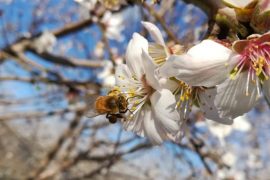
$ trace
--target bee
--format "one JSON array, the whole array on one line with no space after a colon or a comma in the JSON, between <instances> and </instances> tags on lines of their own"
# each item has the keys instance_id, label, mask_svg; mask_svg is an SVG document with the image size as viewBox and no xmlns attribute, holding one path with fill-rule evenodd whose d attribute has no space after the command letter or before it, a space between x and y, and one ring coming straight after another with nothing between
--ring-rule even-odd
<instances>
[{"instance_id":1,"label":"bee","mask_svg":"<svg viewBox=\"0 0 270 180\"><path fill-rule=\"evenodd\" d=\"M90 108L88 113L87 114L88 117L94 117L98 115L106 114L106 118L108 119L110 123L116 123L118 118L124 118L123 115L125 113L128 111L128 101L125 95L120 93L119 91L113 90L109 92L107 96L99 96L96 98L94 103L91 105L95 107Z\"/></svg>"}]
</instances>

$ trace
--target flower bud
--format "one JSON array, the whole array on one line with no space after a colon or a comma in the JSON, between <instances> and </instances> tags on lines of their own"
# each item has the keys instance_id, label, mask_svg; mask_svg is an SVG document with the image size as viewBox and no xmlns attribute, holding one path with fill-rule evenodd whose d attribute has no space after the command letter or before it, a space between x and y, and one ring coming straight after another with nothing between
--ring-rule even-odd
<instances>
[{"instance_id":1,"label":"flower bud","mask_svg":"<svg viewBox=\"0 0 270 180\"><path fill-rule=\"evenodd\" d=\"M258 2L258 0L223 0L224 3L229 7L234 9L236 13L237 19L238 21L243 22L248 22L250 21L255 7Z\"/></svg>"},{"instance_id":2,"label":"flower bud","mask_svg":"<svg viewBox=\"0 0 270 180\"><path fill-rule=\"evenodd\" d=\"M254 10L251 21L251 25L254 30L258 33L264 33L268 31L269 31L270 27L270 0L261 0L257 5Z\"/></svg>"}]
</instances>

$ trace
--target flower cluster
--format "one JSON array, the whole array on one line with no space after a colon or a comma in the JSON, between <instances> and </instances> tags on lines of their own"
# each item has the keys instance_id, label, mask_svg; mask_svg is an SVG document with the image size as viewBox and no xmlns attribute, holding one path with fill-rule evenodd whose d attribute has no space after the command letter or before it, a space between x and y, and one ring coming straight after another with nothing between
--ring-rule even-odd
<instances>
[{"instance_id":1,"label":"flower cluster","mask_svg":"<svg viewBox=\"0 0 270 180\"><path fill-rule=\"evenodd\" d=\"M128 45L126 53L126 64L122 64L117 67L115 77L118 91L126 95L128 102L128 111L125 115L122 122L125 129L130 130L141 136L146 136L154 144L159 144L166 140L176 141L182 137L185 123L193 107L199 108L206 118L220 123L229 125L233 123L233 119L249 111L256 103L263 92L270 100L270 32L263 32L260 34L250 34L246 37L228 42L228 40L212 39L206 39L188 49L178 45L168 47L164 40L160 31L154 24L147 22L142 22L143 26L146 28L154 42L150 42L138 33L134 33ZM233 1L230 1L230 6L235 8L238 15L239 23L244 20L240 16L242 12L247 13L246 7L252 7L249 12L251 23L253 16L253 12L258 5L257 2L252 2L248 5L239 4L246 8L239 8L231 5Z\"/></svg>"}]
</instances>

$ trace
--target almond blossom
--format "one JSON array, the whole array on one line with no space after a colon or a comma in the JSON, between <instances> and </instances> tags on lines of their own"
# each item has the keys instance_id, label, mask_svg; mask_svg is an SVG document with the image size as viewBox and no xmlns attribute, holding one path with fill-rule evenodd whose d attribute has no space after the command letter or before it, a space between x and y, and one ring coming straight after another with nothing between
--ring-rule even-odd
<instances>
[{"instance_id":1,"label":"almond blossom","mask_svg":"<svg viewBox=\"0 0 270 180\"><path fill-rule=\"evenodd\" d=\"M107 38L112 40L116 40L120 42L124 40L124 35L123 37L122 32L124 28L124 22L123 13L113 13L109 11L106 11L102 18L101 22L105 25L105 34Z\"/></svg>"},{"instance_id":2,"label":"almond blossom","mask_svg":"<svg viewBox=\"0 0 270 180\"><path fill-rule=\"evenodd\" d=\"M180 45L176 45L169 47L166 44L164 40L161 32L158 27L153 24L149 22L142 22L142 25L146 28L154 42L149 43L148 46L148 52L149 54L153 59L156 64L161 65L167 60L170 55L177 54L181 54L183 50L183 47Z\"/></svg>"},{"instance_id":3,"label":"almond blossom","mask_svg":"<svg viewBox=\"0 0 270 180\"><path fill-rule=\"evenodd\" d=\"M33 44L31 44L32 48L34 48L37 52L42 53L47 51L50 52L52 51L54 46L57 42L57 38L50 32L46 31L44 32L38 37L34 39Z\"/></svg>"},{"instance_id":4,"label":"almond blossom","mask_svg":"<svg viewBox=\"0 0 270 180\"><path fill-rule=\"evenodd\" d=\"M187 116L189 111L191 111L192 105L198 105L203 112L206 118L225 124L232 124L232 120L227 118L220 115L216 106L214 102L216 98L217 92L215 85L219 84L227 78L223 75L230 72L230 65L226 64L228 59L231 55L231 50L213 41L209 40L205 40L188 50L187 53L180 55L172 55L164 65L156 70L156 73L161 77L172 77L176 78L179 82L179 91L175 93L179 95L179 101L178 103L181 111Z\"/></svg>"},{"instance_id":5,"label":"almond blossom","mask_svg":"<svg viewBox=\"0 0 270 180\"><path fill-rule=\"evenodd\" d=\"M269 64L270 58L269 54L270 46L270 34L267 33L263 35L254 35L250 36L245 40L240 40L233 43L232 50L220 44L210 40L206 40L190 49L187 53L181 56L172 56L159 70L160 74L166 77L174 76L194 86L202 86L209 87L217 85L217 94L214 100L214 103L218 110L220 117L225 118L232 119L249 111L255 104L261 93L261 85L264 90L266 97L269 97L269 89L270 83L269 79L270 73Z\"/></svg>"},{"instance_id":6,"label":"almond blossom","mask_svg":"<svg viewBox=\"0 0 270 180\"><path fill-rule=\"evenodd\" d=\"M146 136L154 144L160 144L165 140L171 140L176 141L182 134L180 129L181 123L179 114L175 109L176 101L174 96L170 90L165 87L170 83L163 79L157 79L154 75L154 71L157 67L157 66L149 55L148 52L148 41L140 35L136 33L134 33L132 38L129 43L126 54L126 64L119 65L116 69L116 83L120 91L127 96L129 103L129 109L130 111L123 122L124 129L130 130L141 136Z\"/></svg>"},{"instance_id":7,"label":"almond blossom","mask_svg":"<svg viewBox=\"0 0 270 180\"><path fill-rule=\"evenodd\" d=\"M214 99L217 93L217 89L213 88L205 88L198 85L193 87L192 84L188 84L184 82L184 79L180 79L170 78L172 79L167 81L172 81L175 83L170 83L171 85L170 87L166 87L173 91L176 96L178 100L176 107L180 113L181 119L186 120L191 110L193 105L195 104L200 107L206 118L212 119L224 124L230 124L233 122L226 118L222 118L219 114L215 105L214 104ZM147 22L142 22L143 26L147 29L155 43L149 43L148 52L151 57L152 57L154 62L159 65L163 65L168 59L172 59L178 55L183 54L183 47L179 45L175 45L171 47L167 47L165 42L160 31L154 24ZM166 66L161 66L157 69L163 69L165 73L173 73L173 75L164 77L174 77L173 71L165 65ZM222 69L216 67L213 78L218 78L216 74ZM195 48L194 48L188 52L195 51L197 53ZM198 56L204 56L201 52ZM224 51L222 50L216 49L215 51ZM207 66L207 62L203 62ZM181 72L181 68L177 69ZM213 84L216 84L214 80ZM211 85L208 87L215 86ZM216 58L221 58L220 56Z\"/></svg>"}]
</instances>

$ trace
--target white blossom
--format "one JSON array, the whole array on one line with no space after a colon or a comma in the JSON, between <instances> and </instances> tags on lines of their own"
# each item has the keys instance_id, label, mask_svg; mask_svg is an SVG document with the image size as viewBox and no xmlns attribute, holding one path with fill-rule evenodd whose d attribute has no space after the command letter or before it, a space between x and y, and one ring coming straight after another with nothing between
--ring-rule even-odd
<instances>
[{"instance_id":1,"label":"white blossom","mask_svg":"<svg viewBox=\"0 0 270 180\"><path fill-rule=\"evenodd\" d=\"M129 108L132 113L123 122L125 129L130 130L141 136L146 136L154 144L159 144L166 140L171 140L176 141L181 136L180 125L180 117L178 113L175 109L176 101L174 96L171 91L166 88L166 87L169 82L163 79L159 79L153 74L157 66L147 52L148 50L148 41L140 35L136 33L134 33L132 38L129 43L126 54L126 64L119 65L116 70L116 83L122 92L126 94L129 100Z\"/></svg>"},{"instance_id":2,"label":"white blossom","mask_svg":"<svg viewBox=\"0 0 270 180\"><path fill-rule=\"evenodd\" d=\"M51 33L47 31L44 32L40 35L42 36L40 36L34 40L32 46L36 51L40 53L48 51L52 51L54 45L56 44L57 40L55 36Z\"/></svg>"},{"instance_id":3,"label":"white blossom","mask_svg":"<svg viewBox=\"0 0 270 180\"><path fill-rule=\"evenodd\" d=\"M158 68L156 72L158 76L165 77L174 77L180 81L179 85L180 91L179 90L180 98L180 108L183 111L190 111L191 105L195 103L203 111L206 118L225 124L232 124L233 120L226 117L222 117L219 112L215 103L217 94L218 92L215 86L223 82L226 78L226 72L228 75L231 65L228 64L228 60L231 55L231 50L213 41L209 40L205 40L188 50L187 53L180 55L172 55L165 63L162 67Z\"/></svg>"},{"instance_id":4,"label":"white blossom","mask_svg":"<svg viewBox=\"0 0 270 180\"><path fill-rule=\"evenodd\" d=\"M261 94L261 85L266 97L269 98L270 94L269 90L270 82L269 78L270 76L270 56L269 52L270 48L270 32L263 35L254 35L250 36L245 40L240 40L233 43L232 50L220 44L210 40L204 40L199 44L190 49L187 53L180 56L172 56L158 71L160 75L167 77L175 77L180 80L184 81L188 84L195 86L201 86L208 87L217 86L217 92L214 103L218 110L220 117L224 118L233 119L249 111L256 103Z\"/></svg>"},{"instance_id":5,"label":"white blossom","mask_svg":"<svg viewBox=\"0 0 270 180\"><path fill-rule=\"evenodd\" d=\"M124 36L121 34L124 28L124 21L123 14L121 13L116 13L112 14L110 11L106 11L101 21L105 26L105 29L106 37L110 39L119 41L120 42L124 40Z\"/></svg>"}]
</instances>

